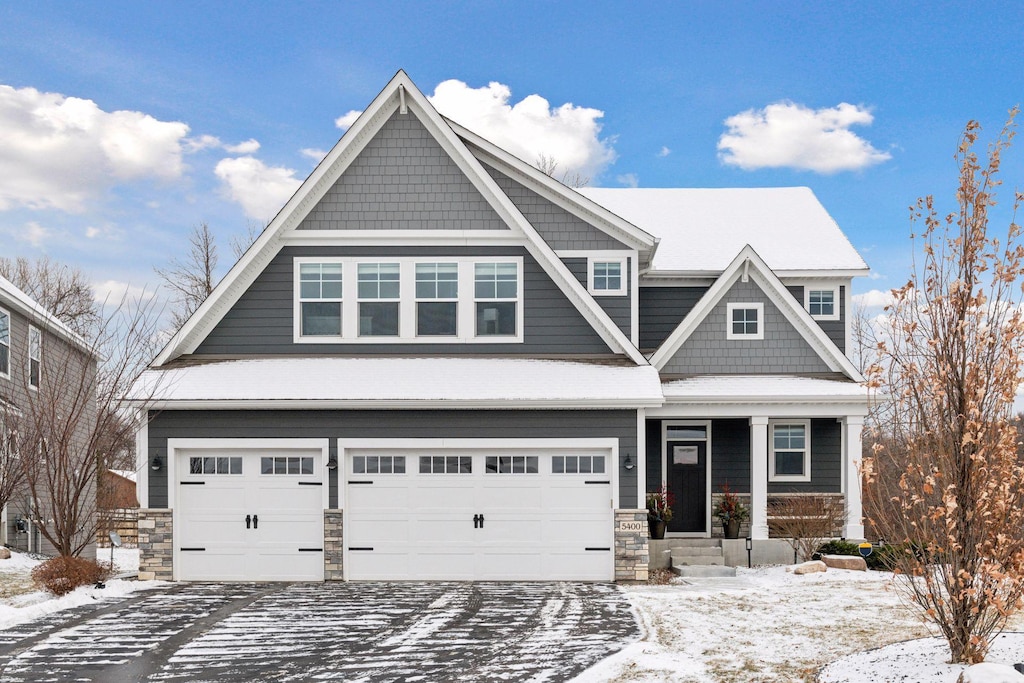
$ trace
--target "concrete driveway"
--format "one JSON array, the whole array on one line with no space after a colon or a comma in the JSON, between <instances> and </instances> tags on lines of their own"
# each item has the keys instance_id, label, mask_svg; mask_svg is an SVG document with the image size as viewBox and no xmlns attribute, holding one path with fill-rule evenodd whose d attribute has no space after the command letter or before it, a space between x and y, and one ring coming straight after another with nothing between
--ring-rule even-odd
<instances>
[{"instance_id":1,"label":"concrete driveway","mask_svg":"<svg viewBox=\"0 0 1024 683\"><path fill-rule=\"evenodd\" d=\"M332 681L566 681L637 637L638 628L628 600L613 584L545 583L300 583L292 584L180 584L139 593L129 599L76 609L0 633L0 680L7 681Z\"/></svg>"}]
</instances>

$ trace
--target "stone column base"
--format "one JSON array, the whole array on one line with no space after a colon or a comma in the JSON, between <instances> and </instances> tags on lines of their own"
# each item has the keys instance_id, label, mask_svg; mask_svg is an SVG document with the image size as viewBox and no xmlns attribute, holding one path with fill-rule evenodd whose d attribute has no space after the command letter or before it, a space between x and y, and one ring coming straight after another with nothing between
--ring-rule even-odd
<instances>
[{"instance_id":1,"label":"stone column base","mask_svg":"<svg viewBox=\"0 0 1024 683\"><path fill-rule=\"evenodd\" d=\"M339 581L344 580L343 556L343 511L334 509L324 510L324 581Z\"/></svg>"},{"instance_id":2,"label":"stone column base","mask_svg":"<svg viewBox=\"0 0 1024 683\"><path fill-rule=\"evenodd\" d=\"M648 547L649 535L646 509L616 509L614 515L615 581L647 581L649 557Z\"/></svg>"},{"instance_id":3,"label":"stone column base","mask_svg":"<svg viewBox=\"0 0 1024 683\"><path fill-rule=\"evenodd\" d=\"M139 509L138 517L139 580L160 580L169 581L173 580L173 542L172 533L173 511L169 509Z\"/></svg>"}]
</instances>

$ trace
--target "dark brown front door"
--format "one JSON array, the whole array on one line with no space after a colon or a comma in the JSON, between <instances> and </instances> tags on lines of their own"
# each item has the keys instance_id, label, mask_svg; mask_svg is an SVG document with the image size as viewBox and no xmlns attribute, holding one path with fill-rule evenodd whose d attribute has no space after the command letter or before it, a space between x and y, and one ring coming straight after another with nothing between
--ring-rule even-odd
<instances>
[{"instance_id":1,"label":"dark brown front door","mask_svg":"<svg viewBox=\"0 0 1024 683\"><path fill-rule=\"evenodd\" d=\"M706 491L706 441L670 440L666 440L666 450L668 474L667 480L669 489L674 496L673 517L667 526L669 532L705 532L707 528L706 521L707 510Z\"/></svg>"}]
</instances>

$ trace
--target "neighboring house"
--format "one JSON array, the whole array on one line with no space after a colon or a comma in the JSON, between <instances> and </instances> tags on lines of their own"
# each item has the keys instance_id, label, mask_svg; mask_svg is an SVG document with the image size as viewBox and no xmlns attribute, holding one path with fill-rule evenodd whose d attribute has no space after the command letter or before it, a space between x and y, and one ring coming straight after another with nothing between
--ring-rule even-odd
<instances>
[{"instance_id":1,"label":"neighboring house","mask_svg":"<svg viewBox=\"0 0 1024 683\"><path fill-rule=\"evenodd\" d=\"M398 72L143 375L132 397L151 419L139 437L141 576L177 580L632 579L647 576L646 493L666 482L678 499L670 534L708 537L721 531L710 518L713 497L725 482L750 500L755 544L769 538L768 497L812 491L845 499L845 537L863 538L858 463L867 401L858 370L848 361L851 278L869 270L810 191L804 188L737 190L570 189L437 113L404 72Z\"/></svg>"},{"instance_id":2,"label":"neighboring house","mask_svg":"<svg viewBox=\"0 0 1024 683\"><path fill-rule=\"evenodd\" d=\"M78 457L95 414L94 382L97 360L86 342L57 318L6 279L0 276L0 438L7 440L0 452L0 458L19 460L30 457L21 451L25 434L63 434L61 444L48 443L32 462L52 473L62 465L73 467L73 458ZM35 506L27 483L19 486L5 508L0 511L0 543L25 551L53 555L56 551L40 531L41 524L53 524L52 517L42 518L32 512L46 511L52 499L48 473L40 472ZM96 511L94 485L81 492L82 511L91 520ZM6 462L0 465L0 477L8 476L11 471ZM95 549L91 544L82 555L94 558ZM93 535L90 528L83 538Z\"/></svg>"}]
</instances>

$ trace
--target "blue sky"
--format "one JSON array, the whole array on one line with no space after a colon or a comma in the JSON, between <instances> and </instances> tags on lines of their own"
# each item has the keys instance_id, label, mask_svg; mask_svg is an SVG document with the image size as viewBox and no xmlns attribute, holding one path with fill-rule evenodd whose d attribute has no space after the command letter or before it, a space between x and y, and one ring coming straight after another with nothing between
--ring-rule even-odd
<instances>
[{"instance_id":1,"label":"blue sky","mask_svg":"<svg viewBox=\"0 0 1024 683\"><path fill-rule=\"evenodd\" d=\"M222 243L222 271L232 259L228 243L307 175L343 132L336 120L366 106L400 67L430 96L441 82L457 79L445 104L452 118L484 102L509 120L493 135L516 135L516 105L536 94L549 103L533 132L565 167L584 169L594 185L651 187L810 186L874 269L874 278L857 281L854 291L885 290L905 281L910 261L908 207L919 194L935 193L949 209L956 178L952 154L964 123L976 117L992 137L1011 106L1024 100L1024 66L1020 40L1024 6L1019 3L613 3L609 2L347 3L69 3L0 4L0 254L50 257L82 267L94 282L155 286L154 268L185 252L184 237L196 223L207 221ZM1024 185L1024 149L1011 150L1004 165L1008 188Z\"/></svg>"}]
</instances>

